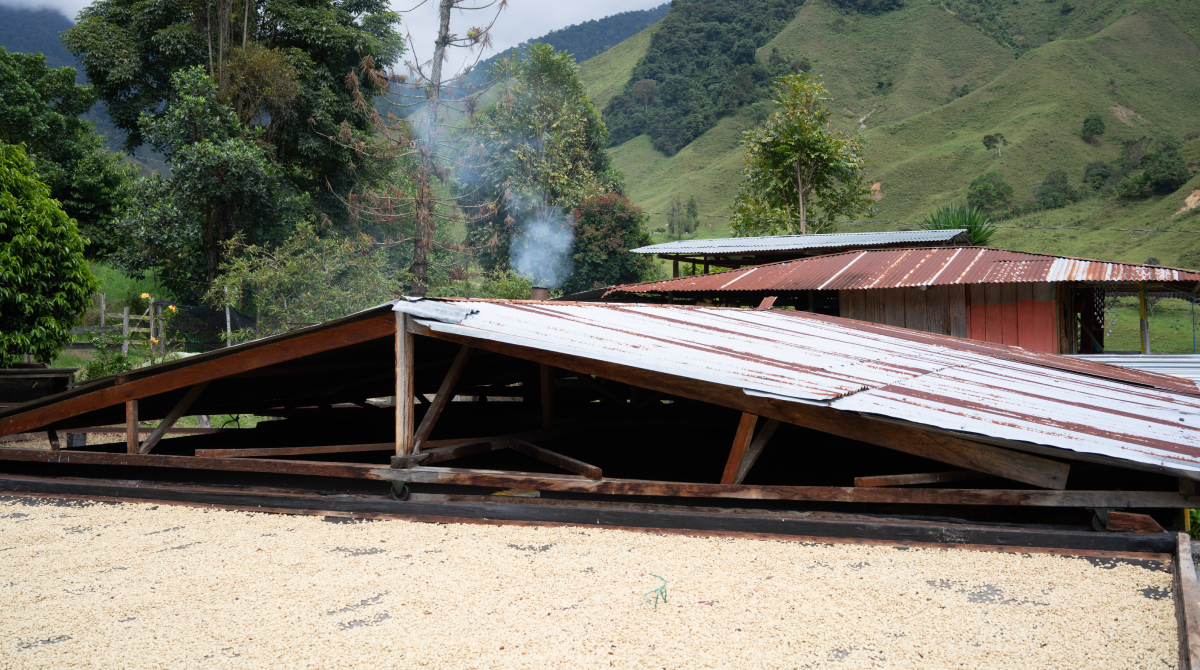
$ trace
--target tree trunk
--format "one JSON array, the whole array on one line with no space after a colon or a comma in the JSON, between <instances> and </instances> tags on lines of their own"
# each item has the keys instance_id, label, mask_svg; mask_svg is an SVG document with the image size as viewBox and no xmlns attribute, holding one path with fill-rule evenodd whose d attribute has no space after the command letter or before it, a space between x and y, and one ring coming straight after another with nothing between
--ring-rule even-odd
<instances>
[{"instance_id":1,"label":"tree trunk","mask_svg":"<svg viewBox=\"0 0 1200 670\"><path fill-rule=\"evenodd\" d=\"M248 0L243 0L245 4L244 7L244 20L243 31L242 50L244 51L247 45L248 29L248 13L251 2Z\"/></svg>"},{"instance_id":2,"label":"tree trunk","mask_svg":"<svg viewBox=\"0 0 1200 670\"><path fill-rule=\"evenodd\" d=\"M219 95L223 100L226 88L226 67L227 51L231 43L230 28L230 15L232 8L232 0L219 0L219 25L218 64L219 74L218 89Z\"/></svg>"},{"instance_id":3,"label":"tree trunk","mask_svg":"<svg viewBox=\"0 0 1200 670\"><path fill-rule=\"evenodd\" d=\"M807 205L805 195L804 183L799 161L797 161L797 177L798 199L798 211L800 218L800 234L806 234L807 231L806 210Z\"/></svg>"},{"instance_id":4,"label":"tree trunk","mask_svg":"<svg viewBox=\"0 0 1200 670\"><path fill-rule=\"evenodd\" d=\"M206 7L206 17L207 27L206 31L208 50L208 74L211 80L214 74L213 69L212 36L211 33L211 0L207 0Z\"/></svg>"},{"instance_id":5,"label":"tree trunk","mask_svg":"<svg viewBox=\"0 0 1200 670\"><path fill-rule=\"evenodd\" d=\"M426 146L422 154L418 175L416 211L416 225L412 271L414 277L412 291L415 296L425 296L428 283L428 265L427 256L432 247L435 224L433 209L435 205L432 190L432 178L437 169L434 160L437 143L442 66L450 40L449 32L450 16L455 0L439 0L439 28L433 59L425 123L426 129L423 140Z\"/></svg>"}]
</instances>

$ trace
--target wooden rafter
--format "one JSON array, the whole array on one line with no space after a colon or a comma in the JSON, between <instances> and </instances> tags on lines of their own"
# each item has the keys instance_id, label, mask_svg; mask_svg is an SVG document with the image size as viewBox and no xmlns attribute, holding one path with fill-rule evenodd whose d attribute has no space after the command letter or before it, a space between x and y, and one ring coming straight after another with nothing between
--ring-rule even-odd
<instances>
[{"instance_id":1,"label":"wooden rafter","mask_svg":"<svg viewBox=\"0 0 1200 670\"><path fill-rule=\"evenodd\" d=\"M771 440L781 423L775 419L769 419L749 446L740 462L734 478L729 484L742 484L746 476L761 454L767 443Z\"/></svg>"},{"instance_id":2,"label":"wooden rafter","mask_svg":"<svg viewBox=\"0 0 1200 670\"><path fill-rule=\"evenodd\" d=\"M548 450L523 440L514 439L509 441L509 447L513 450L554 466L583 476L593 480L598 480L602 478L602 472L600 468L567 456Z\"/></svg>"},{"instance_id":3,"label":"wooden rafter","mask_svg":"<svg viewBox=\"0 0 1200 670\"><path fill-rule=\"evenodd\" d=\"M973 471L965 470L956 471L879 476L855 477L854 484L858 487L875 487L898 486L972 480L985 478L989 475Z\"/></svg>"},{"instance_id":4,"label":"wooden rafter","mask_svg":"<svg viewBox=\"0 0 1200 670\"><path fill-rule=\"evenodd\" d=\"M742 413L731 449L721 480L721 484L736 484L735 479L745 457L753 437L755 428L759 417L749 413Z\"/></svg>"},{"instance_id":5,"label":"wooden rafter","mask_svg":"<svg viewBox=\"0 0 1200 670\"><path fill-rule=\"evenodd\" d=\"M471 356L473 349L469 346L462 346L443 380L439 389L417 429L413 439L413 453L420 452L424 443L430 435L447 403L453 398L455 388Z\"/></svg>"},{"instance_id":6,"label":"wooden rafter","mask_svg":"<svg viewBox=\"0 0 1200 670\"><path fill-rule=\"evenodd\" d=\"M208 386L210 382L202 382L191 387L184 396L169 413L140 445L138 452L143 454L148 453L154 448L166 433L188 409Z\"/></svg>"}]
</instances>

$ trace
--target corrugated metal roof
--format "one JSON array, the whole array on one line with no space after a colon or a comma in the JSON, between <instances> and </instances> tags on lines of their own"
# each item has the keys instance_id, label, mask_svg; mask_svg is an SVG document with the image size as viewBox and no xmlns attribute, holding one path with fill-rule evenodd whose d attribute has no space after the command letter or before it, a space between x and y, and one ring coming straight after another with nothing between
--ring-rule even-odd
<instances>
[{"instance_id":1,"label":"corrugated metal roof","mask_svg":"<svg viewBox=\"0 0 1200 670\"><path fill-rule=\"evenodd\" d=\"M1194 283L1200 281L1200 272L1132 263L1118 263L979 247L942 247L854 251L781 262L711 274L681 277L669 280L613 287L609 292L643 293L654 292L790 291L813 290L870 289L940 285L991 283L1079 281L1088 282L1128 283L1141 281Z\"/></svg>"},{"instance_id":2,"label":"corrugated metal roof","mask_svg":"<svg viewBox=\"0 0 1200 670\"><path fill-rule=\"evenodd\" d=\"M1046 355L1047 365L1038 364L1022 350L997 344L983 352L959 346L959 339L925 333L916 338L906 329L783 310L747 310L649 305L504 301L457 301L475 311L458 324L420 320L435 331L529 347L741 388L748 394L823 405L1008 441L1060 449L1200 475L1200 391L1193 382L1165 379L1193 391L1191 395L1128 383L1126 371L1110 366ZM1140 379L1164 378L1137 371Z\"/></svg>"},{"instance_id":3,"label":"corrugated metal roof","mask_svg":"<svg viewBox=\"0 0 1200 670\"><path fill-rule=\"evenodd\" d=\"M1151 372L1164 375L1169 375L1200 382L1200 355L1134 355L1099 354L1095 355L1079 355L1073 357L1120 367Z\"/></svg>"},{"instance_id":4,"label":"corrugated metal roof","mask_svg":"<svg viewBox=\"0 0 1200 670\"><path fill-rule=\"evenodd\" d=\"M832 248L889 245L911 245L925 243L968 243L967 231L963 229L943 230L892 231L876 232L770 236L738 238L721 238L698 240L683 240L652 245L631 250L636 253L651 254L726 254L800 250L812 248Z\"/></svg>"}]
</instances>

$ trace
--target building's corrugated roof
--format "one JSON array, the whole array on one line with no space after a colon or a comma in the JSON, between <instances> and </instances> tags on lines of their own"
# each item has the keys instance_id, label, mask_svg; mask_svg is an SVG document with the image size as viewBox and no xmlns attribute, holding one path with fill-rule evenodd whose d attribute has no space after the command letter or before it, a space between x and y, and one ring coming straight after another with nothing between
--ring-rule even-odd
<instances>
[{"instance_id":1,"label":"building's corrugated roof","mask_svg":"<svg viewBox=\"0 0 1200 670\"><path fill-rule=\"evenodd\" d=\"M1080 355L1074 357L1088 360L1137 370L1141 370L1165 375L1169 375L1200 382L1200 355L1132 355L1110 354L1096 354L1092 355Z\"/></svg>"},{"instance_id":2,"label":"building's corrugated roof","mask_svg":"<svg viewBox=\"0 0 1200 670\"><path fill-rule=\"evenodd\" d=\"M792 235L674 241L633 249L633 252L647 254L684 254L688 255L753 253L800 250L814 248L838 248L889 245L912 245L926 243L968 243L967 230L963 229L941 230L894 231L874 232Z\"/></svg>"},{"instance_id":3,"label":"building's corrugated roof","mask_svg":"<svg viewBox=\"0 0 1200 670\"><path fill-rule=\"evenodd\" d=\"M1200 283L1200 272L1132 263L1118 263L979 247L942 247L854 251L781 262L711 274L681 277L669 280L613 287L608 293L711 293L720 292L870 289L962 284L1071 281L1114 283L1149 282L1178 283Z\"/></svg>"},{"instance_id":4,"label":"building's corrugated roof","mask_svg":"<svg viewBox=\"0 0 1200 670\"><path fill-rule=\"evenodd\" d=\"M1006 441L1013 446L1032 444L1194 474L1200 472L1200 389L1189 381L1049 355L1031 356L1022 349L993 344L981 349L958 339L887 326L784 310L746 310L651 305L502 301L454 301L472 312L457 324L420 320L432 330L624 365L743 389L745 393L863 413ZM1157 381L1158 389L1129 382L1133 379ZM1187 389L1190 393L1171 392L1161 387ZM396 309L409 310L402 301Z\"/></svg>"}]
</instances>

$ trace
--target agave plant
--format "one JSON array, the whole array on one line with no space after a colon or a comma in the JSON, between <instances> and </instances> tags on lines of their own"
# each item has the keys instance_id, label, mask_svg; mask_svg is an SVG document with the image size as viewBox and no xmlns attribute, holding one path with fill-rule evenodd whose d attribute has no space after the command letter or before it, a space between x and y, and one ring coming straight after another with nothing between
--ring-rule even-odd
<instances>
[{"instance_id":1,"label":"agave plant","mask_svg":"<svg viewBox=\"0 0 1200 670\"><path fill-rule=\"evenodd\" d=\"M926 215L921 229L928 230L963 229L968 231L970 243L976 246L987 246L996 229L995 225L987 215L977 208L961 205L951 205L938 208L930 214Z\"/></svg>"}]
</instances>

